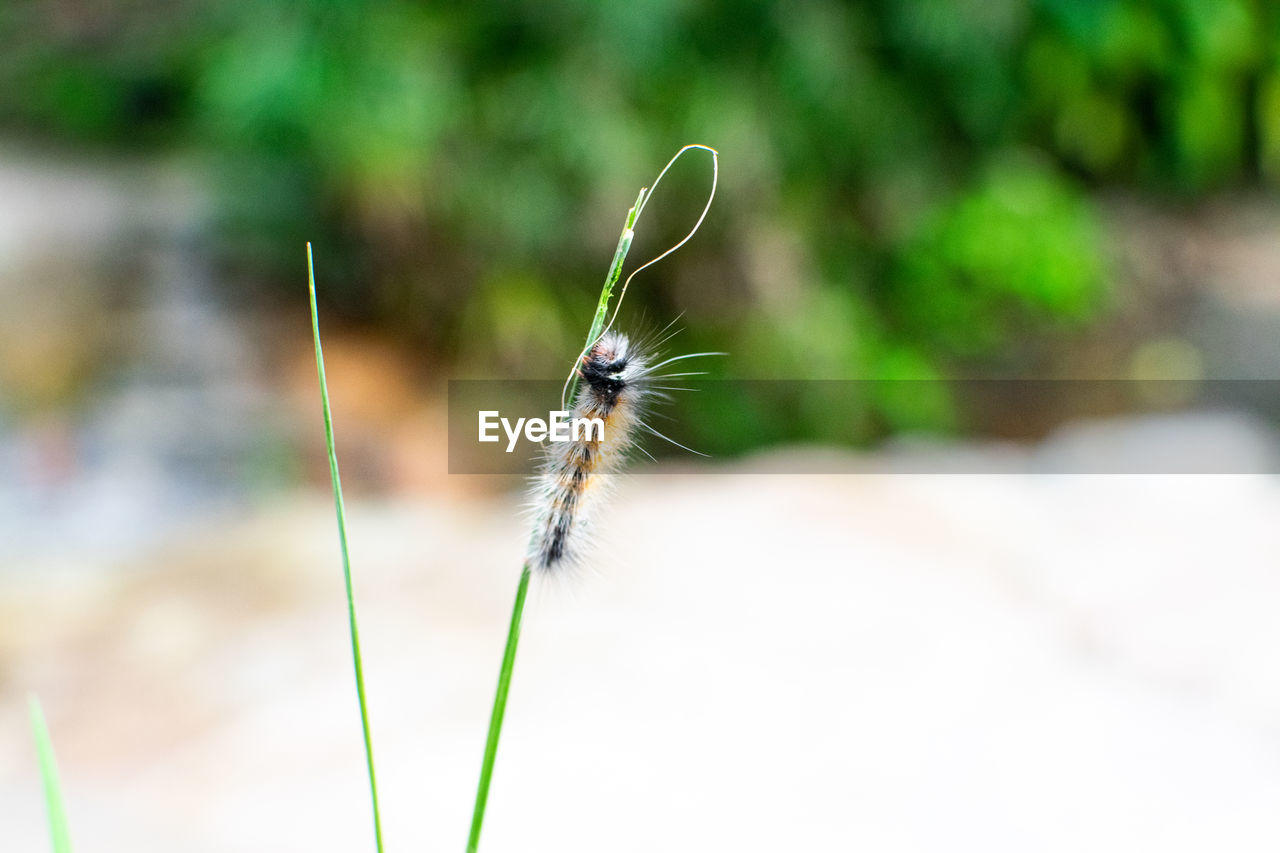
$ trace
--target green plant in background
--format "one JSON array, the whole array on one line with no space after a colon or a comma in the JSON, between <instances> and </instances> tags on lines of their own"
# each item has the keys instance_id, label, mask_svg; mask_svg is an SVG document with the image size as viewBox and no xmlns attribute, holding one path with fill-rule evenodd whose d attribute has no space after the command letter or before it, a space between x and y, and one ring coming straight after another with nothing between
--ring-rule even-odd
<instances>
[{"instance_id":1,"label":"green plant in background","mask_svg":"<svg viewBox=\"0 0 1280 853\"><path fill-rule=\"evenodd\" d=\"M608 0L546 7L481 1L456 10L399 0L233 2L216 6L101 10L94 4L11 4L0 11L0 122L18 130L110 146L177 146L202 156L222 190L217 249L227 266L290 290L294 248L306 233L333 248L325 299L345 320L374 324L444 362L474 362L469 329L495 329L486 346L496 370L571 347L575 317L567 283L594 277L588 246L609 237L602 205L676 136L709 136L736 167L724 190L731 211L672 274L654 276L639 301L663 317L683 312L691 346L741 352L754 376L790 378L817 362L830 377L943 376L999 369L1030 339L1051 345L1096 320L1108 306L1098 197L1116 188L1161 200L1280 181L1280 10L1259 0L873 0L798 4ZM853 435L926 423L930 416L870 399ZM711 422L697 439L720 454L748 447L762 435ZM778 438L823 437L828 425L799 408L777 413ZM665 241L671 229L655 222L652 238ZM678 190L672 209L695 202Z\"/></svg>"},{"instance_id":2,"label":"green plant in background","mask_svg":"<svg viewBox=\"0 0 1280 853\"><path fill-rule=\"evenodd\" d=\"M32 730L37 750L46 803L51 841L54 853L72 853L70 834L54 751L42 708L38 700L34 696L29 699L29 711Z\"/></svg>"},{"instance_id":3,"label":"green plant in background","mask_svg":"<svg viewBox=\"0 0 1280 853\"><path fill-rule=\"evenodd\" d=\"M966 356L988 355L1017 334L1017 325L1088 320L1102 297L1103 271L1099 255L1101 232L1083 196L1057 181L1050 170L1034 161L1010 160L991 168L974 191L937 210L908 237L892 274L893 287L903 296L894 317L915 339L930 340L947 351Z\"/></svg>"}]
</instances>

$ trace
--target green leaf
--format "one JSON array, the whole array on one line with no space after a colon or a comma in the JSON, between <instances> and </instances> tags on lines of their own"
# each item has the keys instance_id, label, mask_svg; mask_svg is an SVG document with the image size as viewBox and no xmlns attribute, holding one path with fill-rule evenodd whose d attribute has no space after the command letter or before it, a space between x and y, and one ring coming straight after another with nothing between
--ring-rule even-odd
<instances>
[{"instance_id":1,"label":"green leaf","mask_svg":"<svg viewBox=\"0 0 1280 853\"><path fill-rule=\"evenodd\" d=\"M69 853L72 849L68 825L55 757L50 737L41 706L38 700L33 695L29 700L30 720L38 754L47 808L51 841L54 853Z\"/></svg>"},{"instance_id":2,"label":"green leaf","mask_svg":"<svg viewBox=\"0 0 1280 853\"><path fill-rule=\"evenodd\" d=\"M319 329L312 250L309 242L307 246L310 304L313 335L325 430L325 437L335 503L348 613L354 672L360 710L368 776L371 796L377 850L382 853L383 849L382 833L375 770L360 648L345 520L345 512L335 448L331 413Z\"/></svg>"}]
</instances>

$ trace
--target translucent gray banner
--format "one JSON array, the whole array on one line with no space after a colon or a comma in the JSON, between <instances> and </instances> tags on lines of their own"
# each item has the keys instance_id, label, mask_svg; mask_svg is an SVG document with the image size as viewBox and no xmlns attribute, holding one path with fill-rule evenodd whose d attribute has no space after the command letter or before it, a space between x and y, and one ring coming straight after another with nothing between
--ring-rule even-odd
<instances>
[{"instance_id":1,"label":"translucent gray banner","mask_svg":"<svg viewBox=\"0 0 1280 853\"><path fill-rule=\"evenodd\" d=\"M645 422L666 438L641 430L626 470L640 474L671 469L653 462L684 462L681 468L700 473L872 473L1245 474L1280 473L1280 380L791 380L680 380L669 398L650 406ZM448 392L448 457L450 474L526 475L534 471L549 441L574 436L567 416L558 415L562 382L535 380L450 380Z\"/></svg>"}]
</instances>

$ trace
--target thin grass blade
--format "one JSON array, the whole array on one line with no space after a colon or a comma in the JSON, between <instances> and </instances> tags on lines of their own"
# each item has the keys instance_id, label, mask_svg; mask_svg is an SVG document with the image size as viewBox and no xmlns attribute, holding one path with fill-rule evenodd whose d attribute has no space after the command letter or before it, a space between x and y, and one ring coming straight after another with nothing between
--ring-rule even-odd
<instances>
[{"instance_id":1,"label":"thin grass blade","mask_svg":"<svg viewBox=\"0 0 1280 853\"><path fill-rule=\"evenodd\" d=\"M312 247L307 243L310 309L316 360L323 412L326 445L336 510L338 532L343 568L355 678L358 697L372 806L377 852L384 853L375 768L360 647L345 519L345 511L335 447L329 398L319 329Z\"/></svg>"},{"instance_id":2,"label":"thin grass blade","mask_svg":"<svg viewBox=\"0 0 1280 853\"><path fill-rule=\"evenodd\" d=\"M500 737L519 638L523 611L531 573L527 564L522 570L515 600L495 696L478 785L467 849L467 853L476 853L482 828L498 743ZM603 330L613 289L618 281L634 235L633 228L647 191L642 188L635 203L628 212L622 233L603 287L581 357L589 350ZM562 392L562 401L575 399L578 382L577 366L577 360Z\"/></svg>"},{"instance_id":3,"label":"thin grass blade","mask_svg":"<svg viewBox=\"0 0 1280 853\"><path fill-rule=\"evenodd\" d=\"M41 706L33 695L29 700L30 721L37 750L46 803L53 853L72 853L69 829L53 747Z\"/></svg>"},{"instance_id":4,"label":"thin grass blade","mask_svg":"<svg viewBox=\"0 0 1280 853\"><path fill-rule=\"evenodd\" d=\"M525 565L521 572L492 710L466 853L476 853L482 828L498 743L500 737L519 638L523 612L531 573L529 566ZM634 228L647 200L669 168L686 151L698 148L712 153L714 174L718 177L718 154L707 146L693 145L682 148L660 173L652 188L641 188L634 205L628 211L622 232L604 283L583 349L575 360L562 390L561 409L566 408L575 399L578 385L578 366L605 329L609 306L634 237ZM712 203L709 199L692 232L676 245L639 269L649 266L679 248L697 231ZM714 176L710 197L714 199L716 180ZM624 296L630 276L621 291Z\"/></svg>"},{"instance_id":5,"label":"thin grass blade","mask_svg":"<svg viewBox=\"0 0 1280 853\"><path fill-rule=\"evenodd\" d=\"M522 570L515 600L503 659L500 671L486 744L467 849L468 853L476 853L484 817L495 758L502 727L513 668L519 639L524 606L531 574L527 564Z\"/></svg>"}]
</instances>

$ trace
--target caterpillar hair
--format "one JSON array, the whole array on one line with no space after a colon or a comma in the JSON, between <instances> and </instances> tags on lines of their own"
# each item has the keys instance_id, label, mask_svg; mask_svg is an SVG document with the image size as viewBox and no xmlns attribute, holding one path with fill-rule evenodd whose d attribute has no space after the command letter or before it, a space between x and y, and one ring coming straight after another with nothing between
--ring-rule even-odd
<instances>
[{"instance_id":1,"label":"caterpillar hair","mask_svg":"<svg viewBox=\"0 0 1280 853\"><path fill-rule=\"evenodd\" d=\"M582 430L566 442L549 442L534 486L533 505L537 518L528 556L531 567L549 573L582 561L589 540L592 516L631 450L639 449L635 437L644 431L687 450L647 424L647 409L654 398L668 398L664 391L680 389L654 382L694 374L686 373L657 375L656 371L679 360L718 353L694 353L656 362L646 346L633 344L624 334L608 330L585 352L577 368L580 384L571 417L600 420L604 430Z\"/></svg>"}]
</instances>

